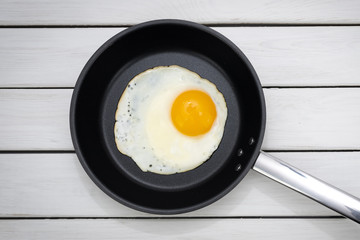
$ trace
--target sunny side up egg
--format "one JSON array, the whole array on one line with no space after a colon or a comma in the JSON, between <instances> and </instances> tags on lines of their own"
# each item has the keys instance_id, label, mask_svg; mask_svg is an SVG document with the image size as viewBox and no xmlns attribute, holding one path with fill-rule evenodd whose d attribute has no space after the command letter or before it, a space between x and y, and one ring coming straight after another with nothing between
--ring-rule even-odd
<instances>
[{"instance_id":1,"label":"sunny side up egg","mask_svg":"<svg viewBox=\"0 0 360 240\"><path fill-rule=\"evenodd\" d=\"M114 129L116 146L120 152L132 158L141 170L162 174L173 174L192 170L208 160L213 153L218 147L222 139L227 115L227 109L224 97L214 84L195 73L185 68L175 65L170 66L161 66L149 69L139 74L132 79L123 93L119 101L115 117L115 125Z\"/></svg>"}]
</instances>

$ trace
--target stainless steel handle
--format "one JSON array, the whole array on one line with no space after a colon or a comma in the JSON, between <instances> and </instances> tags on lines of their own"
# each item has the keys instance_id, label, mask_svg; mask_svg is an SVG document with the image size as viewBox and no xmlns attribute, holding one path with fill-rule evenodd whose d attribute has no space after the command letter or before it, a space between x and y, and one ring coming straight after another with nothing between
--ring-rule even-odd
<instances>
[{"instance_id":1,"label":"stainless steel handle","mask_svg":"<svg viewBox=\"0 0 360 240\"><path fill-rule=\"evenodd\" d=\"M260 151L260 154L253 168L256 171L280 183L305 195L339 213L353 220L358 223L360 223L360 199L341 190L294 167L270 155Z\"/></svg>"}]
</instances>

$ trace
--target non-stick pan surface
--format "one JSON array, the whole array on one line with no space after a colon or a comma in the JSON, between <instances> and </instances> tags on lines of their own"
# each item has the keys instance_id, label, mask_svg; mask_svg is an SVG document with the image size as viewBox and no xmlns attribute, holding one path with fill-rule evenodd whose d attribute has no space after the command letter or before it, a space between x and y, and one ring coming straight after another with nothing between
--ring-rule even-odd
<instances>
[{"instance_id":1,"label":"non-stick pan surface","mask_svg":"<svg viewBox=\"0 0 360 240\"><path fill-rule=\"evenodd\" d=\"M134 209L157 214L171 214L187 212L203 207L219 199L236 186L254 164L260 150L265 127L265 107L262 89L255 72L243 53L231 42L219 33L205 26L180 20L158 20L137 25L119 33L102 45L85 66L76 84L71 104L70 117L71 134L77 155L83 167L91 178L103 191L116 200ZM149 68L170 65L179 65L197 73L215 84L225 97L228 110L228 115L222 141L210 159L196 169L187 172L170 175L161 175L141 171L130 158L120 153L116 147L114 135L115 112L121 95L128 83L133 77Z\"/></svg>"}]
</instances>

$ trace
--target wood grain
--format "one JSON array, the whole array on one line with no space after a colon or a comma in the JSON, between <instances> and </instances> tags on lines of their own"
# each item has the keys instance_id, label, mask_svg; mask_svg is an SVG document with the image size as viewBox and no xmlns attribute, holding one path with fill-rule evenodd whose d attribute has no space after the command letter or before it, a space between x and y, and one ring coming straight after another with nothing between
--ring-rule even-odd
<instances>
[{"instance_id":1,"label":"wood grain","mask_svg":"<svg viewBox=\"0 0 360 240\"><path fill-rule=\"evenodd\" d=\"M89 178L81 166L75 154L0 154L0 217L154 217L155 215L147 214L132 210L114 201L99 189ZM251 170L240 184L231 192L220 200L209 206L197 211L175 216L179 217L191 217L232 216L236 217L255 216L333 216L338 214L315 202ZM360 152L312 152L306 153L302 152L294 153L271 153L275 156L327 182L356 196L360 197L360 177L358 173L360 166Z\"/></svg>"},{"instance_id":2,"label":"wood grain","mask_svg":"<svg viewBox=\"0 0 360 240\"><path fill-rule=\"evenodd\" d=\"M83 220L21 220L17 221L9 220L2 220L0 226L0 239L24 239L29 240L34 239L38 240L45 239L84 239L88 240L93 239L161 239L254 239L276 239L283 240L292 239L297 240L310 239L321 239L325 240L329 239L358 239L360 232L358 225L345 219L171 219L173 220L163 219L148 220L146 219L110 219L102 220L87 219Z\"/></svg>"},{"instance_id":3,"label":"wood grain","mask_svg":"<svg viewBox=\"0 0 360 240\"><path fill-rule=\"evenodd\" d=\"M100 2L95 0L85 2L80 0L72 1L64 1L36 0L31 2L24 0L15 1L3 0L0 3L0 25L7 25L115 25L133 24L150 20L168 18L184 19L209 24L231 24L248 23L257 24L277 24L281 23L292 24L333 24L342 23L353 24L360 23L359 11L360 5L358 1L354 0L339 1L333 0L310 1L282 0L241 1L231 0L220 1L198 0L185 0L175 1L157 0L153 1L129 0L122 1L110 0Z\"/></svg>"},{"instance_id":4,"label":"wood grain","mask_svg":"<svg viewBox=\"0 0 360 240\"><path fill-rule=\"evenodd\" d=\"M360 61L360 27L241 27L219 27L214 29L222 33L236 44L247 56L255 68L263 86L360 86L360 69L357 65ZM92 28L68 29L64 28L48 29L25 29L0 29L0 57L2 61L0 68L0 87L73 87L84 65L94 52L108 39L117 33L123 30L123 28Z\"/></svg>"},{"instance_id":5,"label":"wood grain","mask_svg":"<svg viewBox=\"0 0 360 240\"><path fill-rule=\"evenodd\" d=\"M266 100L267 114L266 130L263 145L263 150L315 150L360 149L360 111L356 111L360 106L360 88L316 88L282 89L273 88L264 90ZM73 150L69 127L69 112L72 89L0 89L0 150Z\"/></svg>"}]
</instances>

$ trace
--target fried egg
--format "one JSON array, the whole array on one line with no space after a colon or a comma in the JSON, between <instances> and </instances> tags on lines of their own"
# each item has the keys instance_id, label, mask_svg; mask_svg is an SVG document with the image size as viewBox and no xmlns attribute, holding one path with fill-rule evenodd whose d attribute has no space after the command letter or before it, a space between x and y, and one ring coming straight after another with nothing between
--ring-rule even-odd
<instances>
[{"instance_id":1,"label":"fried egg","mask_svg":"<svg viewBox=\"0 0 360 240\"><path fill-rule=\"evenodd\" d=\"M191 170L199 166L210 158L221 142L227 117L227 109L225 100L221 92L209 80L201 78L198 74L177 65L161 66L146 70L133 78L128 84L119 101L115 117L115 124L114 128L115 140L118 149L121 153L131 157L140 169L145 172L151 172L159 174L173 174Z\"/></svg>"}]
</instances>

